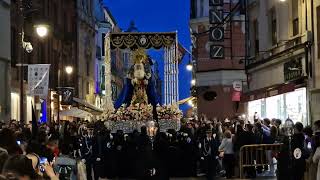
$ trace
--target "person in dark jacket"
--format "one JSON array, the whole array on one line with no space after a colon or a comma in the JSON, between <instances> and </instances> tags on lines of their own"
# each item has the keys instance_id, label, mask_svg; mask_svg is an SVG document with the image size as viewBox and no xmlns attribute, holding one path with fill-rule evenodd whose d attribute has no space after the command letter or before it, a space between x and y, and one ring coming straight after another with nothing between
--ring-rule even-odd
<instances>
[{"instance_id":1,"label":"person in dark jacket","mask_svg":"<svg viewBox=\"0 0 320 180\"><path fill-rule=\"evenodd\" d=\"M219 153L218 150L220 144L215 135L214 136L211 129L208 129L206 132L206 137L202 139L201 146L201 150L205 164L206 174L207 180L211 180L215 179L216 173L217 161L217 157Z\"/></svg>"},{"instance_id":2,"label":"person in dark jacket","mask_svg":"<svg viewBox=\"0 0 320 180\"><path fill-rule=\"evenodd\" d=\"M292 170L293 176L293 180L302 180L303 178L306 164L305 159L307 158L306 155L304 148L304 143L305 137L303 133L303 125L301 122L297 122L294 127L294 134L292 138L291 147L293 148L291 148L293 156L292 168L294 169Z\"/></svg>"}]
</instances>

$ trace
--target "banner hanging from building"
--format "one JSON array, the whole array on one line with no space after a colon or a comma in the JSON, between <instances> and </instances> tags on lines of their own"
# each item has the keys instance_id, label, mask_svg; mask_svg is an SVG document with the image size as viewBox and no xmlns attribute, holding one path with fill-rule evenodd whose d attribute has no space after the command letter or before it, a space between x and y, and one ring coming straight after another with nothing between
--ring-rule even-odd
<instances>
[{"instance_id":1,"label":"banner hanging from building","mask_svg":"<svg viewBox=\"0 0 320 180\"><path fill-rule=\"evenodd\" d=\"M60 89L59 87L59 91L58 89L60 95L62 95L62 97L61 104L64 105L71 105L73 104L73 100L74 88L70 87L61 87Z\"/></svg>"},{"instance_id":2,"label":"banner hanging from building","mask_svg":"<svg viewBox=\"0 0 320 180\"><path fill-rule=\"evenodd\" d=\"M32 65L28 65L28 80L29 94L32 96L38 96L46 98L48 94L49 75L50 65L51 64L34 64Z\"/></svg>"}]
</instances>

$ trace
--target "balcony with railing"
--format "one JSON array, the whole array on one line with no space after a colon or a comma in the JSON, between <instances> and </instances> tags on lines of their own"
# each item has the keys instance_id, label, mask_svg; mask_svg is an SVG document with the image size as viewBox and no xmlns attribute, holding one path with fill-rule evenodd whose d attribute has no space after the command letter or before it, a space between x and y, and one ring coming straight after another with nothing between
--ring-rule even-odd
<instances>
[{"instance_id":1,"label":"balcony with railing","mask_svg":"<svg viewBox=\"0 0 320 180\"><path fill-rule=\"evenodd\" d=\"M277 58L286 54L292 53L292 52L305 47L308 40L308 38L304 38L304 36L297 36L293 37L288 40L278 42L277 44L266 50L257 52L254 56L249 57L246 61L246 68L249 69L273 60Z\"/></svg>"}]
</instances>

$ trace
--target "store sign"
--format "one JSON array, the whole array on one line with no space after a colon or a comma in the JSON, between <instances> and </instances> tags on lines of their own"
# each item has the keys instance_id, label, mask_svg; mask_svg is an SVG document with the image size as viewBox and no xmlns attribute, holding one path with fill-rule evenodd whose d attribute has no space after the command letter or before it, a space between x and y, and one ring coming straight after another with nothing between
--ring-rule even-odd
<instances>
[{"instance_id":1,"label":"store sign","mask_svg":"<svg viewBox=\"0 0 320 180\"><path fill-rule=\"evenodd\" d=\"M284 63L284 80L287 81L291 81L303 77L303 72L302 59L300 58L296 58L294 59L293 59L288 62Z\"/></svg>"},{"instance_id":2,"label":"store sign","mask_svg":"<svg viewBox=\"0 0 320 180\"><path fill-rule=\"evenodd\" d=\"M241 92L239 91L233 91L232 96L232 100L233 102L237 102L241 101Z\"/></svg>"},{"instance_id":3,"label":"store sign","mask_svg":"<svg viewBox=\"0 0 320 180\"><path fill-rule=\"evenodd\" d=\"M210 10L209 12L209 16L210 24L219 24L223 23L223 10Z\"/></svg>"},{"instance_id":4,"label":"store sign","mask_svg":"<svg viewBox=\"0 0 320 180\"><path fill-rule=\"evenodd\" d=\"M50 64L34 64L32 65L28 65L28 82L29 94L32 96L38 96L43 97L45 98L48 94L49 74Z\"/></svg>"},{"instance_id":5,"label":"store sign","mask_svg":"<svg viewBox=\"0 0 320 180\"><path fill-rule=\"evenodd\" d=\"M222 27L212 27L214 28L210 28L210 35L209 37L212 42L220 42L224 41L224 28Z\"/></svg>"},{"instance_id":6,"label":"store sign","mask_svg":"<svg viewBox=\"0 0 320 180\"><path fill-rule=\"evenodd\" d=\"M209 4L211 9L209 11L209 21L211 25L214 25L210 28L209 37L210 41L213 42L223 42L225 37L224 34L224 29L223 24L222 26L224 20L223 17L223 5L224 1L222 0L209 0ZM224 46L223 46L219 44L212 44L210 47L210 58L213 59L223 59L225 55Z\"/></svg>"},{"instance_id":7,"label":"store sign","mask_svg":"<svg viewBox=\"0 0 320 180\"><path fill-rule=\"evenodd\" d=\"M223 59L224 57L224 46L220 45L214 45L210 46L210 58L213 59Z\"/></svg>"},{"instance_id":8,"label":"store sign","mask_svg":"<svg viewBox=\"0 0 320 180\"><path fill-rule=\"evenodd\" d=\"M242 89L242 82L240 81L234 81L233 84L233 89L236 91L240 91L241 93Z\"/></svg>"}]
</instances>

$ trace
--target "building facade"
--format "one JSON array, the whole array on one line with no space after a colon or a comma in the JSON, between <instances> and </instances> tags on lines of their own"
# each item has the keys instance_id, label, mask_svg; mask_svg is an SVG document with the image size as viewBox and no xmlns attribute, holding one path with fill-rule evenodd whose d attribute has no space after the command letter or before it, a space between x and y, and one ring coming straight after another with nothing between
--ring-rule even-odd
<instances>
[{"instance_id":1,"label":"building facade","mask_svg":"<svg viewBox=\"0 0 320 180\"><path fill-rule=\"evenodd\" d=\"M78 79L79 94L79 98L91 104L95 104L95 67L96 45L95 41L96 37L95 25L94 6L94 1L92 0L85 1L81 0L77 0L77 43L78 67L77 71Z\"/></svg>"},{"instance_id":2,"label":"building facade","mask_svg":"<svg viewBox=\"0 0 320 180\"><path fill-rule=\"evenodd\" d=\"M104 45L105 41L105 38L108 33L112 32L116 25L116 23L112 15L108 10L108 9L104 7L103 2L100 0L95 0L94 8L95 22L95 28L96 32L95 41L96 45L95 72L95 90L96 100L95 105L98 107L102 108L105 103L103 98L106 94L105 89L105 49Z\"/></svg>"},{"instance_id":3,"label":"building facade","mask_svg":"<svg viewBox=\"0 0 320 180\"><path fill-rule=\"evenodd\" d=\"M0 0L0 15L1 13L0 20L2 26L0 29L0 37L1 41L0 46L0 85L1 89L0 104L0 121L5 121L10 119L11 104L10 93L10 72L11 62L10 64L11 58L11 41L10 37L11 31L10 26L11 28L10 17L10 0Z\"/></svg>"},{"instance_id":4,"label":"building facade","mask_svg":"<svg viewBox=\"0 0 320 180\"><path fill-rule=\"evenodd\" d=\"M317 107L319 100L319 66L317 50L317 35L319 23L317 20L317 12L320 15L319 1L308 1L294 0L282 1L274 0L270 1L256 0L248 1L249 39L249 58L246 62L246 66L248 78L248 90L242 101L247 102L247 113L249 118L252 122L254 113L257 112L260 118L278 118L284 120L289 118L296 122L301 122L306 125L320 118L320 112Z\"/></svg>"},{"instance_id":5,"label":"building facade","mask_svg":"<svg viewBox=\"0 0 320 180\"><path fill-rule=\"evenodd\" d=\"M11 87L11 119L20 120L20 115L23 110L23 121L27 122L31 120L32 116L31 109L31 102L34 101L34 97L29 96L27 85L27 69L24 67L23 84L23 109L20 108L21 88L20 79L21 81L21 67L15 66L19 63L30 64L51 64L50 71L50 77L49 86L50 90L49 97L35 104L42 103L37 107L38 115L43 121L57 119L57 110L58 106L57 101L58 96L54 95L57 87L66 86L75 87L75 92L78 93L76 83L77 76L74 74L68 75L65 71L65 66L70 65L77 70L77 64L76 47L77 43L76 34L76 6L75 1L69 0L60 1L40 0L29 0L24 4L23 9L26 10L24 21L20 20L21 14L18 1L11 1ZM40 21L50 25L48 37L40 38L35 34L34 25ZM21 48L21 37L20 33L23 26L24 32L24 41L30 42L34 49L29 53L25 51Z\"/></svg>"},{"instance_id":6,"label":"building facade","mask_svg":"<svg viewBox=\"0 0 320 180\"><path fill-rule=\"evenodd\" d=\"M193 56L193 63L195 67L196 88L197 106L198 115L205 114L208 118L213 118L215 117L219 119L229 118L242 113L243 109L240 103L232 101L233 89L233 82L239 82L245 84L246 80L244 65L241 61L245 55L245 28L242 15L238 11L235 11L229 20L224 22L223 28L225 39L217 44L224 46L224 57L220 58L221 59L210 57L210 50L211 46L216 44L209 40L210 28L216 26L209 23L209 12L213 7L209 8L209 0L191 0L191 13L190 22L193 44L193 48L192 52ZM238 7L238 1L225 0L221 7L225 13L224 16L228 16L228 15L234 7Z\"/></svg>"}]
</instances>

